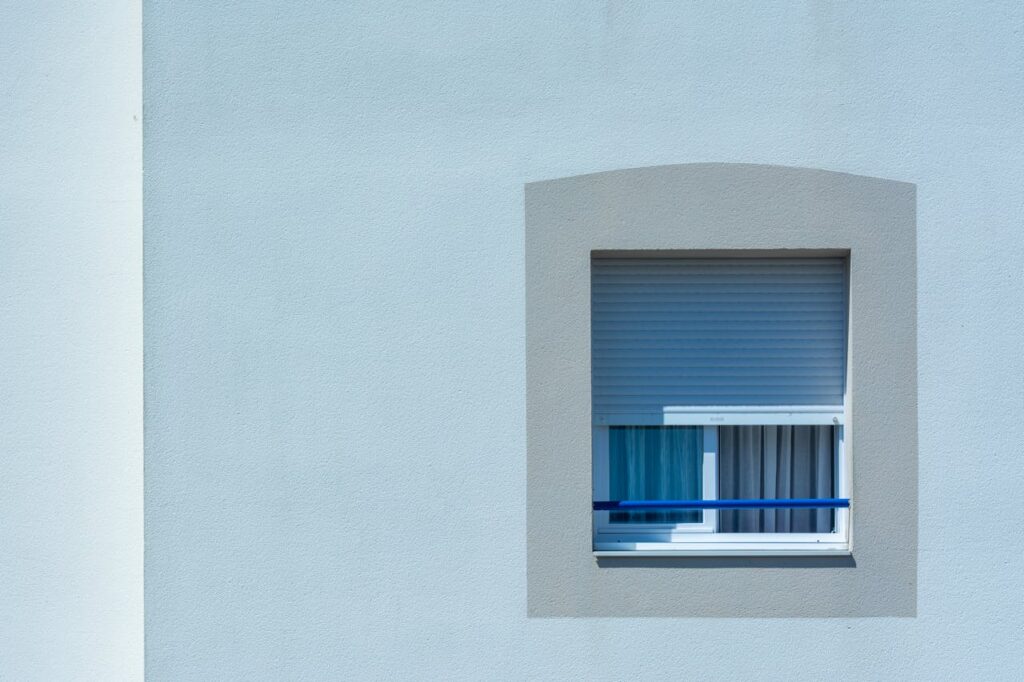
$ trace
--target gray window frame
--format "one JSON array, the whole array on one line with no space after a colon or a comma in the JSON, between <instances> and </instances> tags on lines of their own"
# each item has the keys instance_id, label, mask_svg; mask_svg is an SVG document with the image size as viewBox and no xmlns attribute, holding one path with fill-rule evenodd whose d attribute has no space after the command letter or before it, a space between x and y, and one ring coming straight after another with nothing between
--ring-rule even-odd
<instances>
[{"instance_id":1,"label":"gray window frame","mask_svg":"<svg viewBox=\"0 0 1024 682\"><path fill-rule=\"evenodd\" d=\"M526 193L527 545L528 614L532 616L832 617L916 615L917 522L916 189L913 184L821 170L738 164L693 164L607 172L527 184ZM848 452L852 467L852 557L595 557L592 550L590 338L590 269L593 256L845 256L850 264L849 333L847 390Z\"/></svg>"}]
</instances>

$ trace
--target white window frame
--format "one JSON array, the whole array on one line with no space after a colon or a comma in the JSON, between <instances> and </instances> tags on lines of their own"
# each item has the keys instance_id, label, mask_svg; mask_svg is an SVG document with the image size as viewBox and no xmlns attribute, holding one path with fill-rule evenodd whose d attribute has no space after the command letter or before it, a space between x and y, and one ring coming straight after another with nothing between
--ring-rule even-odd
<instances>
[{"instance_id":1,"label":"white window frame","mask_svg":"<svg viewBox=\"0 0 1024 682\"><path fill-rule=\"evenodd\" d=\"M838 555L850 555L851 507L835 508L834 531L829 533L717 533L717 509L705 509L702 523L672 524L611 524L608 511L593 511L593 549L596 556ZM850 499L851 468L846 443L845 414L834 407L792 406L793 407L665 408L664 425L704 426L703 499L714 500L717 496L718 425L832 425L836 427L834 458L835 486L833 497ZM609 426L630 424L626 423L593 426L593 500L609 500Z\"/></svg>"},{"instance_id":2,"label":"white window frame","mask_svg":"<svg viewBox=\"0 0 1024 682\"><path fill-rule=\"evenodd\" d=\"M668 524L611 523L609 511L594 511L595 537L606 536L606 540L616 541L635 535L647 540L652 536L670 535L673 539L695 533L714 533L717 528L717 512L712 509L704 509L701 522ZM610 494L609 469L609 426L594 426L593 431L594 457L594 499L607 500ZM702 500L717 500L717 431L713 428L703 428Z\"/></svg>"}]
</instances>

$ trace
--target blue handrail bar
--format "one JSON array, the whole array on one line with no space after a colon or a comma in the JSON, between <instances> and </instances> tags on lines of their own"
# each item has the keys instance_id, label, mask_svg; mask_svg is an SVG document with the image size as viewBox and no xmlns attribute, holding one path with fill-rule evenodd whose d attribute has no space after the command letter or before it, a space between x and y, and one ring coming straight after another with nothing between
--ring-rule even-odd
<instances>
[{"instance_id":1,"label":"blue handrail bar","mask_svg":"<svg viewBox=\"0 0 1024 682\"><path fill-rule=\"evenodd\" d=\"M594 511L673 509L749 509L772 508L848 508L851 501L847 498L798 498L796 499L742 499L720 500L634 500L594 501L593 506Z\"/></svg>"}]
</instances>

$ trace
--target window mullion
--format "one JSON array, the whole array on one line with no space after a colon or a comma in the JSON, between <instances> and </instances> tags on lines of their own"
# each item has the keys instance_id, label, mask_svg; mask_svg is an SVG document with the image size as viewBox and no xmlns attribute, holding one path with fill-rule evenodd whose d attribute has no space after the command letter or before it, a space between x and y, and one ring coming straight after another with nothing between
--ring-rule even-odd
<instances>
[{"instance_id":1,"label":"window mullion","mask_svg":"<svg viewBox=\"0 0 1024 682\"><path fill-rule=\"evenodd\" d=\"M718 469L717 465L718 447L718 426L704 425L703 430L704 453L703 458L703 500L714 500L718 498ZM718 511L713 509L706 509L703 513L703 523L710 528L711 532L717 532Z\"/></svg>"}]
</instances>

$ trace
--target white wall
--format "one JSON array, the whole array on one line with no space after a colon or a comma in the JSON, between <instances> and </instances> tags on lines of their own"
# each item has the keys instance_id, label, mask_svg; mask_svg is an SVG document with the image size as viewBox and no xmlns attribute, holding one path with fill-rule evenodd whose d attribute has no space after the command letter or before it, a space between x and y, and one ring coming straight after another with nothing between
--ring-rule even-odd
<instances>
[{"instance_id":1,"label":"white wall","mask_svg":"<svg viewBox=\"0 0 1024 682\"><path fill-rule=\"evenodd\" d=\"M799 679L1010 679L1024 677L1022 527L1024 364L1020 352L1024 299L1021 113L1024 109L1021 3L489 3L152 2L146 11L146 184L147 670L153 679L479 679L776 678ZM625 167L699 161L733 161L817 167L917 183L919 252L920 532L918 616L911 619L526 619L523 268L523 184L529 181Z\"/></svg>"},{"instance_id":2,"label":"white wall","mask_svg":"<svg viewBox=\"0 0 1024 682\"><path fill-rule=\"evenodd\" d=\"M0 12L0 460L0 676L6 680L120 680L141 678L143 660L141 96L141 16L136 1L104 1L91 3L61 2L5 3Z\"/></svg>"}]
</instances>

